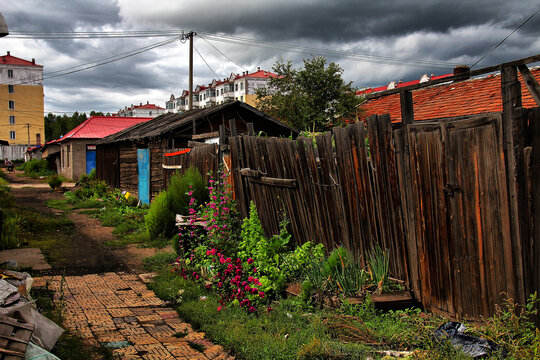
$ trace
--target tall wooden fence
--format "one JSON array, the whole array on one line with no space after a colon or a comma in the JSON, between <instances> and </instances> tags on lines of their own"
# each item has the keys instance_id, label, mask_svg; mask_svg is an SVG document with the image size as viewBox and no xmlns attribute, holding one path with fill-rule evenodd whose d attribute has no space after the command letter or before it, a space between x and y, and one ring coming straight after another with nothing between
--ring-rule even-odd
<instances>
[{"instance_id":1,"label":"tall wooden fence","mask_svg":"<svg viewBox=\"0 0 540 360\"><path fill-rule=\"evenodd\" d=\"M163 173L165 187L167 185L171 176L176 172L182 173L191 166L197 168L203 176L203 178L207 184L209 173L216 173L218 166L218 144L208 144L188 149L170 149L166 150L163 159Z\"/></svg>"},{"instance_id":2,"label":"tall wooden fence","mask_svg":"<svg viewBox=\"0 0 540 360\"><path fill-rule=\"evenodd\" d=\"M538 262L540 258L539 231L531 225L539 221L540 196L534 192L539 188L540 169L538 155L540 148L539 111L518 110L519 118L514 124L521 124L521 133L530 135L513 148L516 167L509 168L506 128L499 113L405 124L391 124L389 116L371 116L367 122L334 129L313 139L301 138L296 140L242 136L229 138L231 165L235 191L243 215L247 215L250 201L255 201L263 226L268 234L277 233L279 222L285 212L289 218L291 231L298 242L312 241L324 243L327 248L345 245L365 266L368 252L375 242L390 251L392 275L406 281L417 297L427 308L458 317L467 316L474 318L493 314L495 305L508 296L523 302L527 294L539 288ZM519 209L520 235L515 234L511 211ZM516 139L514 125L511 132Z\"/></svg>"}]
</instances>

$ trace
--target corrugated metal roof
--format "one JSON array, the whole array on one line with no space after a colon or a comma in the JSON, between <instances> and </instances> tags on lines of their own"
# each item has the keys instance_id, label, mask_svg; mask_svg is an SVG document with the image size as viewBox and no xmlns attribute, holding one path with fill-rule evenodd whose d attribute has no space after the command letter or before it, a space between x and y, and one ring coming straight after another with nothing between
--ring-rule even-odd
<instances>
[{"instance_id":1,"label":"corrugated metal roof","mask_svg":"<svg viewBox=\"0 0 540 360\"><path fill-rule=\"evenodd\" d=\"M70 139L80 138L95 139L100 139L137 124L146 122L153 118L147 117L135 117L101 116L92 116L82 123L67 133L61 138L53 141L60 142Z\"/></svg>"},{"instance_id":2,"label":"corrugated metal roof","mask_svg":"<svg viewBox=\"0 0 540 360\"><path fill-rule=\"evenodd\" d=\"M182 130L182 128L191 129L192 123L204 120L211 116L226 110L231 110L235 108L249 111L264 119L273 125L281 128L289 133L298 134L298 131L243 102L238 101L231 102L207 108L190 110L180 113L167 113L159 116L147 122L135 125L131 127L111 135L98 142L98 144L103 144L121 141L126 141L156 137L158 137L173 131L177 132Z\"/></svg>"}]
</instances>

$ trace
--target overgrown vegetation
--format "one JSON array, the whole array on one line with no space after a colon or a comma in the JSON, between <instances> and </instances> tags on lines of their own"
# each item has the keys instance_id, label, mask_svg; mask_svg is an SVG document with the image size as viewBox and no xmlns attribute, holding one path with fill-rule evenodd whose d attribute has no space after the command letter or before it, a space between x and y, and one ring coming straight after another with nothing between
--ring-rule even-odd
<instances>
[{"instance_id":1,"label":"overgrown vegetation","mask_svg":"<svg viewBox=\"0 0 540 360\"><path fill-rule=\"evenodd\" d=\"M24 171L24 175L33 178L42 177L46 177L51 176L56 174L54 169L50 168L49 164L47 160L39 159L32 159L20 165L17 169Z\"/></svg>"},{"instance_id":2,"label":"overgrown vegetation","mask_svg":"<svg viewBox=\"0 0 540 360\"><path fill-rule=\"evenodd\" d=\"M157 239L169 239L177 232L175 224L176 214L187 215L189 210L189 204L192 197L197 203L202 204L208 200L208 193L201 174L196 168L191 167L183 174L177 173L172 176L169 182L167 189L163 191L154 198L145 219L147 229L151 237Z\"/></svg>"},{"instance_id":3,"label":"overgrown vegetation","mask_svg":"<svg viewBox=\"0 0 540 360\"><path fill-rule=\"evenodd\" d=\"M180 315L227 349L234 355L244 359L347 359L384 358L389 350L407 352L408 359L470 359L467 355L447 341L434 335L435 330L449 320L415 309L385 312L376 309L370 295L403 289L399 283L391 279L389 272L390 257L388 251L375 244L369 253L366 267L360 266L346 248L338 247L327 254L322 246L309 243L297 246L287 230L288 222L284 213L279 234L268 237L263 230L255 204L251 204L249 216L237 227L238 215L224 179L220 175L209 184L210 201L201 207L193 198L190 202L190 225L182 228L176 246L178 257L173 265L170 253L146 259L148 269L159 273L150 287L162 298L176 304ZM467 334L495 341L503 349L486 357L494 360L507 350L511 359L534 358L538 356L539 332L529 318L536 314L536 297L531 297L526 307L518 307L511 301L484 324L467 323ZM299 297L284 298L285 285L295 281L300 282L302 290Z\"/></svg>"}]
</instances>

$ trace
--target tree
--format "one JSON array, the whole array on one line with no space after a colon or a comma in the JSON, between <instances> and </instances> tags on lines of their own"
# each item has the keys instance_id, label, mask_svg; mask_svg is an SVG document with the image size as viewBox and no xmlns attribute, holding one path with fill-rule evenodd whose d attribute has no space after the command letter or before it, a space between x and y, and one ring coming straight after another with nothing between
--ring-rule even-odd
<instances>
[{"instance_id":1,"label":"tree","mask_svg":"<svg viewBox=\"0 0 540 360\"><path fill-rule=\"evenodd\" d=\"M343 69L338 65L332 62L328 66L325 57L315 57L310 59L303 59L304 67L299 69L293 69L291 61L285 62L281 59L274 64L273 71L279 76L271 78L269 86L256 89L258 106L261 110L299 130L310 131L323 131L334 125L341 125L347 120L353 120L356 116L356 106L361 101L356 95L356 89L352 87L352 82L346 84L342 77Z\"/></svg>"},{"instance_id":2,"label":"tree","mask_svg":"<svg viewBox=\"0 0 540 360\"><path fill-rule=\"evenodd\" d=\"M86 113L79 114L76 110L71 117L64 114L63 116L58 116L51 113L47 114L44 119L45 123L45 137L47 142L59 138L83 122L87 119Z\"/></svg>"}]
</instances>

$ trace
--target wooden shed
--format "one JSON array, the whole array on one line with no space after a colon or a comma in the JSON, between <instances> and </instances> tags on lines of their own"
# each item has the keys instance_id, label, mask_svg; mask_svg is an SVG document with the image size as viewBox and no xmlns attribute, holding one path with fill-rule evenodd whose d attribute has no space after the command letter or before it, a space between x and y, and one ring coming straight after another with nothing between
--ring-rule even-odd
<instances>
[{"instance_id":1,"label":"wooden shed","mask_svg":"<svg viewBox=\"0 0 540 360\"><path fill-rule=\"evenodd\" d=\"M140 200L147 203L165 187L166 183L164 164L164 154L172 151L205 144L216 144L223 145L225 139L233 133L243 134L249 131L266 136L284 137L295 136L299 133L294 129L283 123L240 101L236 101L207 108L191 110L181 113L166 113L145 123L138 124L112 135L106 137L97 143L96 168L98 178L105 181L111 186L137 194ZM213 148L220 149L219 145Z\"/></svg>"}]
</instances>

